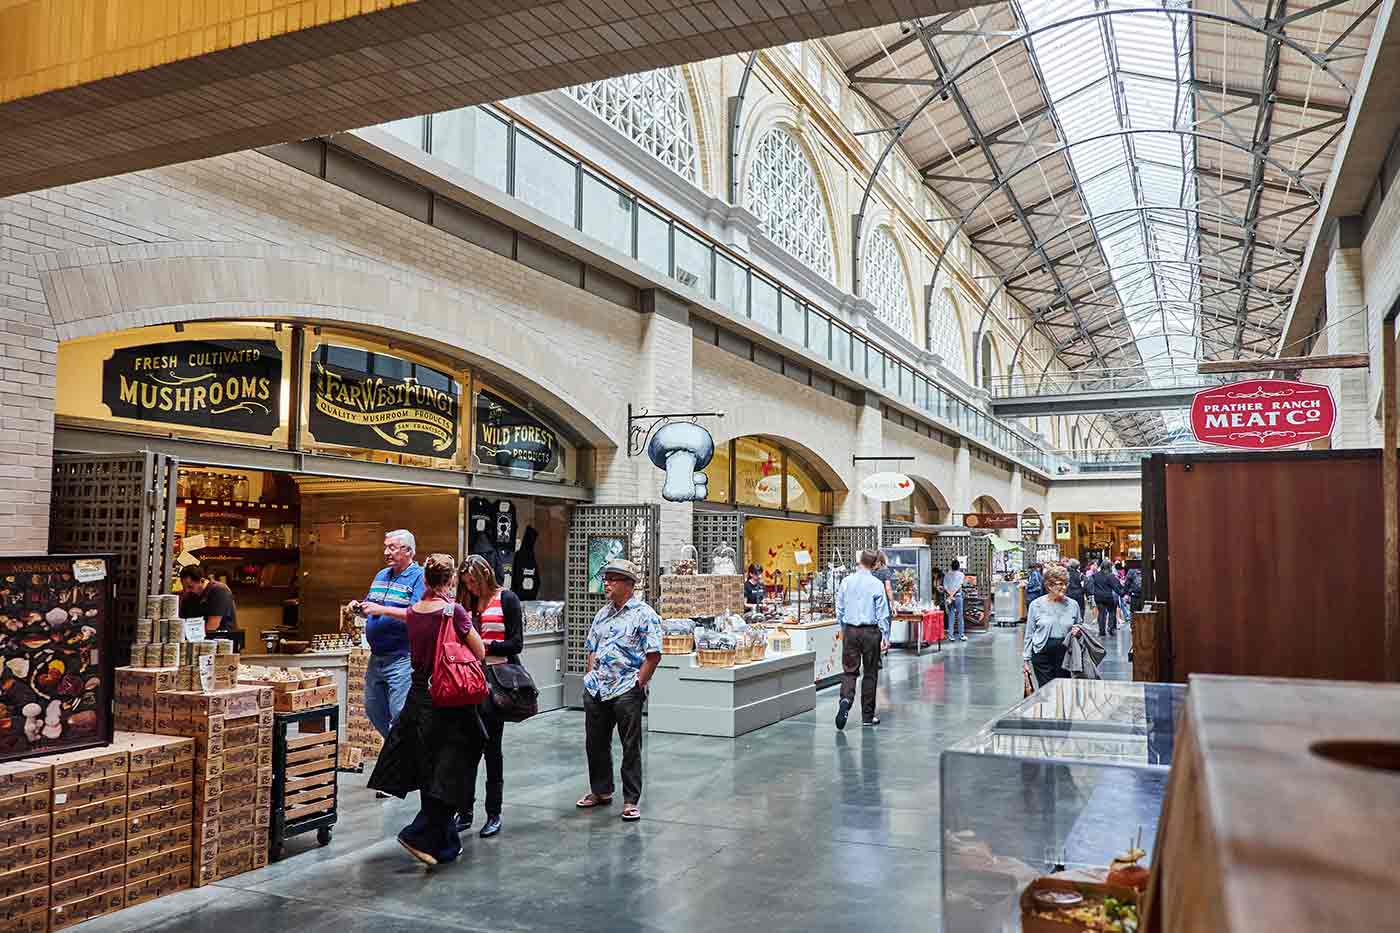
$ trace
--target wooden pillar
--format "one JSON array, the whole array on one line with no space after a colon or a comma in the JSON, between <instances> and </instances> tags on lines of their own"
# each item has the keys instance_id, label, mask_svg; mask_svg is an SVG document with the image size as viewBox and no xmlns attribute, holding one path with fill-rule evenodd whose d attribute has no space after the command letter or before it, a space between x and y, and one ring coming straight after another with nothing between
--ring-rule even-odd
<instances>
[{"instance_id":1,"label":"wooden pillar","mask_svg":"<svg viewBox=\"0 0 1400 933\"><path fill-rule=\"evenodd\" d=\"M1384 641L1386 678L1390 681L1400 681L1400 452L1396 451L1400 438L1400 402L1397 398L1397 354L1395 319L1400 310L1397 304L1386 317L1381 328L1382 406L1383 433L1382 450L1382 503L1384 527L1383 545L1385 634Z\"/></svg>"}]
</instances>

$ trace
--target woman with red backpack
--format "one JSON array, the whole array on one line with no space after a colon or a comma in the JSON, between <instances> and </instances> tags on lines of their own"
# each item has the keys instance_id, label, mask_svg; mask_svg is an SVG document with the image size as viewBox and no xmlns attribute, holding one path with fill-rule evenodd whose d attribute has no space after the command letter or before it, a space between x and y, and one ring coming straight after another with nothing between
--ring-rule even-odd
<instances>
[{"instance_id":1,"label":"woman with red backpack","mask_svg":"<svg viewBox=\"0 0 1400 933\"><path fill-rule=\"evenodd\" d=\"M420 793L420 811L411 823L398 833L398 841L413 857L430 866L454 861L461 853L460 835L455 824L457 811L470 811L473 789L467 778L480 754L486 736L478 710L487 690L481 663L487 649L472 625L467 611L455 600L457 577L454 558L445 554L432 554L424 563L425 596L407 610L406 623L413 679L404 708L386 740L367 786L401 798L415 790Z\"/></svg>"}]
</instances>

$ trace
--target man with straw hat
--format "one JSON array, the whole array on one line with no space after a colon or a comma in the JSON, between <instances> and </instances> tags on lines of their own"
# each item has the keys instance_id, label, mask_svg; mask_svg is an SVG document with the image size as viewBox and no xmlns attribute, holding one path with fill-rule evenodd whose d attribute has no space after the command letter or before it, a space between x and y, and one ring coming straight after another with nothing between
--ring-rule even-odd
<instances>
[{"instance_id":1,"label":"man with straw hat","mask_svg":"<svg viewBox=\"0 0 1400 933\"><path fill-rule=\"evenodd\" d=\"M636 564L626 559L612 559L601 571L608 600L595 617L584 645L587 655L583 697L590 792L576 803L581 810L610 805L614 792L612 736L615 726L624 749L621 771L624 798L621 819L631 822L640 819L639 801L642 789L642 711L649 682L661 659L661 624L656 612L634 592L642 572Z\"/></svg>"}]
</instances>

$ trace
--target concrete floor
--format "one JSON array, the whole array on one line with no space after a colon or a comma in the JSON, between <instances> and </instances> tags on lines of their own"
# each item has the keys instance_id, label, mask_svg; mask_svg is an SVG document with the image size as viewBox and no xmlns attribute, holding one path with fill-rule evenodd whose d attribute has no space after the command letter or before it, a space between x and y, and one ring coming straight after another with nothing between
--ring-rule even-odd
<instances>
[{"instance_id":1,"label":"concrete floor","mask_svg":"<svg viewBox=\"0 0 1400 933\"><path fill-rule=\"evenodd\" d=\"M470 837L460 863L429 871L418 866L393 839L416 810L416 801L376 800L359 775L342 775L340 820L330 846L317 848L312 834L289 841L287 858L266 868L82 924L81 931L334 931L338 933L456 930L727 931L937 931L940 923L939 753L1021 699L1017 629L1001 629L917 658L895 650L882 673L879 727L833 729L837 688L820 691L816 710L734 740L657 734L647 736L643 822L623 825L617 810L581 812L573 804L585 787L582 713L562 710L507 728L505 830L493 841ZM1125 631L1110 641L1105 677L1126 678L1128 636Z\"/></svg>"}]
</instances>

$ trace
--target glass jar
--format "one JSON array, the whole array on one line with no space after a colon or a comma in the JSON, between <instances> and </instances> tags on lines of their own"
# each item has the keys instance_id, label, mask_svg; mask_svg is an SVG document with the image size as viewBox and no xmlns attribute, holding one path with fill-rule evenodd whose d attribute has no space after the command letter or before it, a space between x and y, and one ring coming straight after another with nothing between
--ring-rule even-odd
<instances>
[{"instance_id":1,"label":"glass jar","mask_svg":"<svg viewBox=\"0 0 1400 933\"><path fill-rule=\"evenodd\" d=\"M249 482L247 477L243 475L238 475L234 483L233 498L238 501L245 502L248 500L249 486Z\"/></svg>"},{"instance_id":2,"label":"glass jar","mask_svg":"<svg viewBox=\"0 0 1400 933\"><path fill-rule=\"evenodd\" d=\"M184 500L190 496L190 476L188 470L180 469L177 475L177 497Z\"/></svg>"},{"instance_id":3,"label":"glass jar","mask_svg":"<svg viewBox=\"0 0 1400 933\"><path fill-rule=\"evenodd\" d=\"M220 474L219 489L219 497L225 501L234 499L234 478L233 474Z\"/></svg>"}]
</instances>

